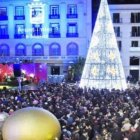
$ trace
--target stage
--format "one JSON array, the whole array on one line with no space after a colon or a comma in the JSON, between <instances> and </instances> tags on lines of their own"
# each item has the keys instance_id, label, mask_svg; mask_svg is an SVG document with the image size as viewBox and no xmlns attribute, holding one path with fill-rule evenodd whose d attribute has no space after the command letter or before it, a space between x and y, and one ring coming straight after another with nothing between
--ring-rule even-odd
<instances>
[{"instance_id":1,"label":"stage","mask_svg":"<svg viewBox=\"0 0 140 140\"><path fill-rule=\"evenodd\" d=\"M19 86L11 86L1 83L0 84L0 90L4 90L8 89L13 90L19 90ZM27 85L21 86L21 90L37 90L37 85L33 83Z\"/></svg>"},{"instance_id":2,"label":"stage","mask_svg":"<svg viewBox=\"0 0 140 140\"><path fill-rule=\"evenodd\" d=\"M47 65L43 63L20 63L22 64L18 63L20 64L0 64L0 83L8 83L8 85L13 86L17 86L17 84L15 85L13 84L16 83L18 77L21 77L22 82L37 83L40 81L45 80L46 82L47 78Z\"/></svg>"}]
</instances>

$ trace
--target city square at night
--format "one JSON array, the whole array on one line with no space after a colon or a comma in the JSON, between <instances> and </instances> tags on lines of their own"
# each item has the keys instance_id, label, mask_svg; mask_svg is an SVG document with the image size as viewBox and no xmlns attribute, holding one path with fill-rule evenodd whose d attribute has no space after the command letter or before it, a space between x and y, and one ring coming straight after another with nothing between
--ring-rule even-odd
<instances>
[{"instance_id":1,"label":"city square at night","mask_svg":"<svg viewBox=\"0 0 140 140\"><path fill-rule=\"evenodd\" d=\"M69 0L1 0L0 3L0 140L140 140L140 48L140 2L137 0Z\"/></svg>"}]
</instances>

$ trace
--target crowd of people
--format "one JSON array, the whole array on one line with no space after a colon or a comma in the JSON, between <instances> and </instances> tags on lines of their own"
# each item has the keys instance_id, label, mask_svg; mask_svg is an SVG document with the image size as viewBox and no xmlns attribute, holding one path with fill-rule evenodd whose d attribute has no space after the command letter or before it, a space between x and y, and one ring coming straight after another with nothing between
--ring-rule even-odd
<instances>
[{"instance_id":1,"label":"crowd of people","mask_svg":"<svg viewBox=\"0 0 140 140\"><path fill-rule=\"evenodd\" d=\"M116 90L112 90L110 91L106 89L101 90L95 89L81 89L76 85L72 85L64 83L60 84L52 84L42 83L37 90L20 90L22 91L5 89L0 91L0 112L6 112L10 114L19 109L30 106L41 107L53 113L57 117L61 124L62 134L60 140L140 140L140 89L132 88L134 89L128 89L124 91Z\"/></svg>"}]
</instances>

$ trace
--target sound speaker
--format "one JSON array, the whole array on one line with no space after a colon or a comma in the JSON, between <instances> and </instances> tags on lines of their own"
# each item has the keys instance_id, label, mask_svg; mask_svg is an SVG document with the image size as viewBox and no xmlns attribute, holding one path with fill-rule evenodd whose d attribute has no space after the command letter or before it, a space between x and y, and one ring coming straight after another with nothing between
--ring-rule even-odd
<instances>
[{"instance_id":1,"label":"sound speaker","mask_svg":"<svg viewBox=\"0 0 140 140\"><path fill-rule=\"evenodd\" d=\"M21 71L20 64L13 64L13 68L14 76L16 77L20 77L21 75Z\"/></svg>"}]
</instances>

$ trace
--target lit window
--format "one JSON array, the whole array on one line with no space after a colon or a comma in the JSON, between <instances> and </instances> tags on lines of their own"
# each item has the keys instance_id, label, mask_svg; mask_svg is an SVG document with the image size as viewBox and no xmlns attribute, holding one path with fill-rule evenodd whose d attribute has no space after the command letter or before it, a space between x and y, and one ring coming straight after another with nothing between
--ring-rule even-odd
<instances>
[{"instance_id":1,"label":"lit window","mask_svg":"<svg viewBox=\"0 0 140 140\"><path fill-rule=\"evenodd\" d=\"M24 7L22 6L16 6L15 9L15 15L18 16L24 16Z\"/></svg>"},{"instance_id":2,"label":"lit window","mask_svg":"<svg viewBox=\"0 0 140 140\"><path fill-rule=\"evenodd\" d=\"M54 33L60 33L60 27L59 23L51 23L50 26L50 33L56 34Z\"/></svg>"},{"instance_id":3,"label":"lit window","mask_svg":"<svg viewBox=\"0 0 140 140\"><path fill-rule=\"evenodd\" d=\"M0 38L4 38L2 39L6 38L9 38L8 33L8 26L6 25L0 25Z\"/></svg>"},{"instance_id":4,"label":"lit window","mask_svg":"<svg viewBox=\"0 0 140 140\"><path fill-rule=\"evenodd\" d=\"M17 56L25 56L26 54L26 46L24 44L20 43L18 44L17 44L15 53L16 53Z\"/></svg>"},{"instance_id":5,"label":"lit window","mask_svg":"<svg viewBox=\"0 0 140 140\"><path fill-rule=\"evenodd\" d=\"M57 5L51 5L50 8L50 14L53 15L59 15L59 6Z\"/></svg>"},{"instance_id":6,"label":"lit window","mask_svg":"<svg viewBox=\"0 0 140 140\"><path fill-rule=\"evenodd\" d=\"M51 5L50 7L50 11L49 18L52 19L59 19L60 18L59 11L59 6L57 5Z\"/></svg>"},{"instance_id":7,"label":"lit window","mask_svg":"<svg viewBox=\"0 0 140 140\"><path fill-rule=\"evenodd\" d=\"M72 15L77 14L77 5L68 5L68 14Z\"/></svg>"},{"instance_id":8,"label":"lit window","mask_svg":"<svg viewBox=\"0 0 140 140\"><path fill-rule=\"evenodd\" d=\"M77 33L77 23L68 23L68 25L67 32L70 33Z\"/></svg>"},{"instance_id":9,"label":"lit window","mask_svg":"<svg viewBox=\"0 0 140 140\"><path fill-rule=\"evenodd\" d=\"M42 24L33 24L33 31L32 35L35 36L42 36Z\"/></svg>"},{"instance_id":10,"label":"lit window","mask_svg":"<svg viewBox=\"0 0 140 140\"><path fill-rule=\"evenodd\" d=\"M24 34L25 32L25 25L23 24L16 24L16 28L15 33L18 34Z\"/></svg>"},{"instance_id":11,"label":"lit window","mask_svg":"<svg viewBox=\"0 0 140 140\"><path fill-rule=\"evenodd\" d=\"M25 25L23 24L16 24L15 27L15 38L25 38Z\"/></svg>"},{"instance_id":12,"label":"lit window","mask_svg":"<svg viewBox=\"0 0 140 140\"><path fill-rule=\"evenodd\" d=\"M67 47L67 55L78 55L78 45L75 43L69 43Z\"/></svg>"},{"instance_id":13,"label":"lit window","mask_svg":"<svg viewBox=\"0 0 140 140\"><path fill-rule=\"evenodd\" d=\"M0 16L7 16L7 8L5 7L0 7Z\"/></svg>"},{"instance_id":14,"label":"lit window","mask_svg":"<svg viewBox=\"0 0 140 140\"><path fill-rule=\"evenodd\" d=\"M60 37L60 24L58 23L50 23L49 36L50 37Z\"/></svg>"},{"instance_id":15,"label":"lit window","mask_svg":"<svg viewBox=\"0 0 140 140\"><path fill-rule=\"evenodd\" d=\"M68 5L67 10L67 18L77 18L78 17L77 10L77 5Z\"/></svg>"},{"instance_id":16,"label":"lit window","mask_svg":"<svg viewBox=\"0 0 140 140\"><path fill-rule=\"evenodd\" d=\"M78 30L77 23L68 23L67 28L67 37L78 37Z\"/></svg>"},{"instance_id":17,"label":"lit window","mask_svg":"<svg viewBox=\"0 0 140 140\"><path fill-rule=\"evenodd\" d=\"M29 11L30 23L33 24L43 24L44 23L45 15L44 16L45 12L44 14L45 10L44 8L45 8L43 3L41 1L39 2L33 2L30 4L29 5Z\"/></svg>"},{"instance_id":18,"label":"lit window","mask_svg":"<svg viewBox=\"0 0 140 140\"><path fill-rule=\"evenodd\" d=\"M42 13L42 7L33 7L32 10L32 17L40 17Z\"/></svg>"},{"instance_id":19,"label":"lit window","mask_svg":"<svg viewBox=\"0 0 140 140\"><path fill-rule=\"evenodd\" d=\"M7 12L7 8L5 7L0 7L0 20L8 20Z\"/></svg>"},{"instance_id":20,"label":"lit window","mask_svg":"<svg viewBox=\"0 0 140 140\"><path fill-rule=\"evenodd\" d=\"M54 43L50 45L49 50L49 55L52 56L60 56L61 54L61 48L59 44L55 43Z\"/></svg>"},{"instance_id":21,"label":"lit window","mask_svg":"<svg viewBox=\"0 0 140 140\"><path fill-rule=\"evenodd\" d=\"M39 43L37 43L33 45L33 56L43 56L43 45Z\"/></svg>"},{"instance_id":22,"label":"lit window","mask_svg":"<svg viewBox=\"0 0 140 140\"><path fill-rule=\"evenodd\" d=\"M9 46L5 44L2 44L0 47L0 56L9 56Z\"/></svg>"}]
</instances>

